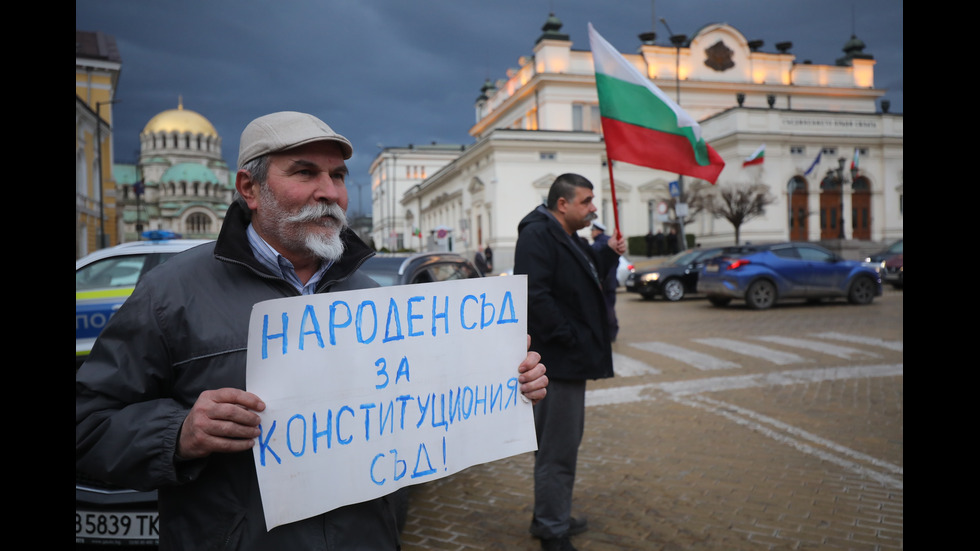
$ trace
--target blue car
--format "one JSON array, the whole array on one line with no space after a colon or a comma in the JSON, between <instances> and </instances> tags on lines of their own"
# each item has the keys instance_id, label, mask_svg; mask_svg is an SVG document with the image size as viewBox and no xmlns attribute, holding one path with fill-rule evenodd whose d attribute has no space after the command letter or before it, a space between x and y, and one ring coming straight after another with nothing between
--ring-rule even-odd
<instances>
[{"instance_id":1,"label":"blue car","mask_svg":"<svg viewBox=\"0 0 980 551\"><path fill-rule=\"evenodd\" d=\"M769 308L778 301L789 299L801 299L816 301L823 299L844 298L854 304L869 304L883 292L879 267L871 263L845 260L826 249L815 244L790 242L749 247L741 254L725 255L708 260L703 267L698 282L698 291L707 295L708 300L715 306L725 306L735 299L744 300L749 308L759 310Z\"/></svg>"}]
</instances>

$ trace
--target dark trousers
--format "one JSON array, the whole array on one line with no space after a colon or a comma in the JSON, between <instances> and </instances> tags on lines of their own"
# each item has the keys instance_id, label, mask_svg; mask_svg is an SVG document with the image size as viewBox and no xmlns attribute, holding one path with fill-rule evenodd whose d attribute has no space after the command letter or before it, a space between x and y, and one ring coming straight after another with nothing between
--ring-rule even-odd
<instances>
[{"instance_id":1,"label":"dark trousers","mask_svg":"<svg viewBox=\"0 0 980 551\"><path fill-rule=\"evenodd\" d=\"M534 471L535 485L534 524L537 530L555 537L563 535L569 529L578 450L584 429L586 381L549 380L548 396L533 407L538 443L538 450L535 455L535 467Z\"/></svg>"}]
</instances>

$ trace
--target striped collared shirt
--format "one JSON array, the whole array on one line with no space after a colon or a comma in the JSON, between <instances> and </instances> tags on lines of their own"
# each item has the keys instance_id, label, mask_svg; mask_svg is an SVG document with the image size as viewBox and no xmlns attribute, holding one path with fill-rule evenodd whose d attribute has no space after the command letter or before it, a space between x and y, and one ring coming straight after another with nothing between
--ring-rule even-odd
<instances>
[{"instance_id":1,"label":"striped collared shirt","mask_svg":"<svg viewBox=\"0 0 980 551\"><path fill-rule=\"evenodd\" d=\"M322 262L320 267L313 275L305 285L300 280L295 271L293 264L279 253L263 239L257 233L250 223L247 228L247 235L250 247L256 259L273 273L279 275L295 287L301 294L306 295L314 294L317 284L333 262Z\"/></svg>"}]
</instances>

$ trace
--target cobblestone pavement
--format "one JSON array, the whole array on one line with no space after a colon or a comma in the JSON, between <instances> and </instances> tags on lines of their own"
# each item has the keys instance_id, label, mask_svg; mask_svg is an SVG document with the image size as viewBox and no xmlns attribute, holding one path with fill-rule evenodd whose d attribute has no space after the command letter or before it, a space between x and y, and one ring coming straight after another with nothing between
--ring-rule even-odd
<instances>
[{"instance_id":1,"label":"cobblestone pavement","mask_svg":"<svg viewBox=\"0 0 980 551\"><path fill-rule=\"evenodd\" d=\"M671 303L619 293L617 308L622 329L614 348L617 377L588 383L586 431L579 458L573 514L588 517L590 530L571 539L580 550L807 550L830 549L880 550L903 549L903 292L888 288L871 306L853 306L843 302L780 305L759 313L737 305L717 309L699 297ZM531 516L533 454L525 454L474 467L414 489L402 543L405 550L540 550L540 543L527 532Z\"/></svg>"}]
</instances>

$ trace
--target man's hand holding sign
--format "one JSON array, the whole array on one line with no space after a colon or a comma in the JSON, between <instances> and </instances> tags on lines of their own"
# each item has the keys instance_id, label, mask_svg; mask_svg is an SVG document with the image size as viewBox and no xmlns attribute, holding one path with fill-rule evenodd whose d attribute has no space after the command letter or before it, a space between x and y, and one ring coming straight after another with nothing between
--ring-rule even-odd
<instances>
[{"instance_id":1,"label":"man's hand holding sign","mask_svg":"<svg viewBox=\"0 0 980 551\"><path fill-rule=\"evenodd\" d=\"M401 487L441 478L470 466L537 449L531 404L544 396L547 382L538 354L527 352L526 283L525 277L477 279L279 299L256 304L250 322L246 388L249 392L222 403L223 395L213 395L212 414L201 412L211 422L230 428L232 437L255 437L253 451L268 529L390 493ZM190 417L181 440L199 432Z\"/></svg>"}]
</instances>

